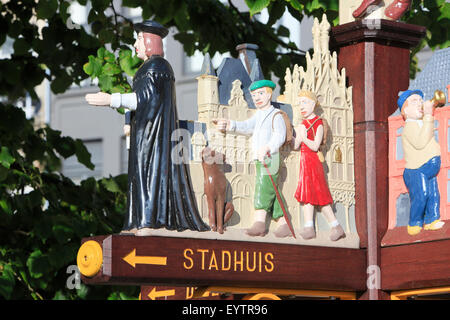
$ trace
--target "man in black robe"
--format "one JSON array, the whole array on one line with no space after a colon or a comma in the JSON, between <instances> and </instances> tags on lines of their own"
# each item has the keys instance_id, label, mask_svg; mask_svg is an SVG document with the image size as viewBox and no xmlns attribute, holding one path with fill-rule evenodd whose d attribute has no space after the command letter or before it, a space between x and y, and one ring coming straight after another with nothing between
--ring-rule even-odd
<instances>
[{"instance_id":1,"label":"man in black robe","mask_svg":"<svg viewBox=\"0 0 450 320\"><path fill-rule=\"evenodd\" d=\"M151 229L162 228L181 231L186 230L206 231L210 228L205 224L199 214L193 193L193 189L189 177L187 164L173 157L180 155L172 151L177 149L178 140L172 141L174 132L178 129L178 119L175 95L175 81L173 71L168 61L164 59L162 39L168 34L168 30L156 22L148 20L135 25L135 29L138 35L135 45L137 56L145 61L133 77L133 93L125 94L115 93L111 95L101 92L94 94L86 95L86 100L93 105L108 105L115 108L122 106L131 110L130 122L131 126L128 178L128 209L123 232L131 232L142 236L151 234Z\"/></svg>"}]
</instances>

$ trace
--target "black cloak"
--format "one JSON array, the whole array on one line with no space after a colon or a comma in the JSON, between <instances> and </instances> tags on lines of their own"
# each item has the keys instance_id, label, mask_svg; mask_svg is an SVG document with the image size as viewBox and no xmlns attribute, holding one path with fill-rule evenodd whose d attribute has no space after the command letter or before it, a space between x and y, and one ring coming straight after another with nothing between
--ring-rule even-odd
<instances>
[{"instance_id":1,"label":"black cloak","mask_svg":"<svg viewBox=\"0 0 450 320\"><path fill-rule=\"evenodd\" d=\"M172 160L172 152L180 141L171 141L173 131L179 128L175 94L175 81L173 71L169 63L163 57L154 55L143 63L136 73L133 79L133 89L137 97L137 109L131 113L131 130L128 175L128 215L125 220L124 230L129 230L133 228L163 228L181 231L187 229L198 231L205 231L209 229L200 216L193 194L193 190L186 163Z\"/></svg>"}]
</instances>

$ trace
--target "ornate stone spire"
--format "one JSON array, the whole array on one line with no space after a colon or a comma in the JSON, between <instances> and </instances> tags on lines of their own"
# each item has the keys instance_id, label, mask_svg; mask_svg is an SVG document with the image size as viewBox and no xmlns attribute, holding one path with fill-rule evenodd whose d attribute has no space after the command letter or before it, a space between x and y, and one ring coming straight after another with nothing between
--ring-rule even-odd
<instances>
[{"instance_id":1,"label":"ornate stone spire","mask_svg":"<svg viewBox=\"0 0 450 320\"><path fill-rule=\"evenodd\" d=\"M216 73L213 67L211 59L209 53L206 53L204 57L204 58L201 70L201 74L204 75L209 75L216 76Z\"/></svg>"},{"instance_id":2,"label":"ornate stone spire","mask_svg":"<svg viewBox=\"0 0 450 320\"><path fill-rule=\"evenodd\" d=\"M312 26L313 44L314 53L321 52L320 43L320 29L319 20L316 18L314 18L313 27Z\"/></svg>"},{"instance_id":3,"label":"ornate stone spire","mask_svg":"<svg viewBox=\"0 0 450 320\"><path fill-rule=\"evenodd\" d=\"M322 20L320 24L320 39L321 53L325 53L329 51L329 32L331 28L331 26L327 19L325 14L323 14Z\"/></svg>"}]
</instances>

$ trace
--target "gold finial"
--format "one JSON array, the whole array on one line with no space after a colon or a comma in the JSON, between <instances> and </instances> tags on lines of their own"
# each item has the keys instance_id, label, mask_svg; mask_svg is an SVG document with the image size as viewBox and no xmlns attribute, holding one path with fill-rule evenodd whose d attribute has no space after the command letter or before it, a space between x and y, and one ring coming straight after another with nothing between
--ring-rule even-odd
<instances>
[{"instance_id":1,"label":"gold finial","mask_svg":"<svg viewBox=\"0 0 450 320\"><path fill-rule=\"evenodd\" d=\"M431 100L433 103L433 105L435 108L444 106L446 101L446 97L443 91L439 90L437 90L434 92L434 96Z\"/></svg>"}]
</instances>

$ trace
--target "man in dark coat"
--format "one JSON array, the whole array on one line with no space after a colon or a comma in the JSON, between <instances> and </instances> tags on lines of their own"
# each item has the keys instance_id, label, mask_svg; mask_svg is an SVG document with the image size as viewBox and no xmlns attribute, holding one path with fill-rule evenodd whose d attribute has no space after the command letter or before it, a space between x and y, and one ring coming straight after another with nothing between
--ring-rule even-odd
<instances>
[{"instance_id":1,"label":"man in dark coat","mask_svg":"<svg viewBox=\"0 0 450 320\"><path fill-rule=\"evenodd\" d=\"M174 133L178 128L178 119L175 96L175 81L173 71L168 61L164 59L162 39L168 34L168 30L156 22L147 20L134 26L138 35L135 45L137 56L145 61L133 77L133 93L125 94L115 93L111 95L102 92L86 95L86 100L93 105L108 105L114 108L123 107L131 109L131 129L128 176L128 212L124 226L124 232L131 232L142 236L151 234L151 229L162 228L181 231L188 229L199 231L210 230L200 217L193 193L193 189L189 177L187 164L175 158L180 155L172 151L177 149L178 140L174 138Z\"/></svg>"}]
</instances>

